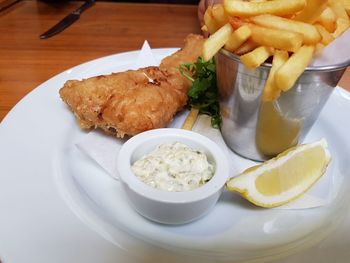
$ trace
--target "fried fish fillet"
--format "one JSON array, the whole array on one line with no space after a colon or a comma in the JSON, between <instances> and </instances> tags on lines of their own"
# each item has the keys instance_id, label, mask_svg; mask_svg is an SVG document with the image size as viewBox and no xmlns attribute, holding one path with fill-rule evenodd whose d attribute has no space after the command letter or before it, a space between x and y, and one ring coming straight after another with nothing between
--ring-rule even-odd
<instances>
[{"instance_id":1,"label":"fried fish fillet","mask_svg":"<svg viewBox=\"0 0 350 263\"><path fill-rule=\"evenodd\" d=\"M180 64L194 62L201 54L204 40L201 36L190 34L185 40L185 44L184 48L169 56L163 59L159 67L149 67L117 73L88 78L80 81L76 80L70 80L66 82L59 92L62 99L70 108L75 115L79 125L82 129L100 128L109 133L121 138L127 135L133 135L147 130L164 127L172 120L175 113L183 108L187 102L187 92L191 84L186 78L181 75L178 69Z\"/></svg>"}]
</instances>

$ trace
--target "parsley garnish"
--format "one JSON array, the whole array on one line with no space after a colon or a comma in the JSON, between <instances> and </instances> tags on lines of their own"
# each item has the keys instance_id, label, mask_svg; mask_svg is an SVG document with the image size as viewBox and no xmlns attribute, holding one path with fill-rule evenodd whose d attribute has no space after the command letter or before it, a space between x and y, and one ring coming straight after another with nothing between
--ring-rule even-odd
<instances>
[{"instance_id":1,"label":"parsley garnish","mask_svg":"<svg viewBox=\"0 0 350 263\"><path fill-rule=\"evenodd\" d=\"M216 70L214 58L208 61L204 61L203 57L199 57L195 63L189 63L180 65L179 69L182 74L190 80L192 81L192 85L188 92L189 101L188 102L188 106L193 107L199 109L199 114L206 114L211 116L211 123L212 127L216 128L220 128L221 122L221 118L219 104L219 98L216 79Z\"/></svg>"}]
</instances>

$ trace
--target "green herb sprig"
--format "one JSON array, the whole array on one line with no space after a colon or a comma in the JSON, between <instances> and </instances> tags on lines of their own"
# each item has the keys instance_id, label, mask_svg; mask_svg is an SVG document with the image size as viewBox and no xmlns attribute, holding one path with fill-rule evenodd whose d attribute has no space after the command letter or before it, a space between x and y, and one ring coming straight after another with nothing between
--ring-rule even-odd
<instances>
[{"instance_id":1,"label":"green herb sprig","mask_svg":"<svg viewBox=\"0 0 350 263\"><path fill-rule=\"evenodd\" d=\"M187 78L192 81L192 85L188 92L188 98L189 96L188 105L190 107L197 108L200 114L206 114L211 116L211 123L212 127L216 128L220 128L221 122L222 121L220 113L219 102L219 96L217 87L216 76L216 70L214 58L208 61L204 61L203 57L199 57L195 63L189 63L180 65L179 69L182 74Z\"/></svg>"}]
</instances>

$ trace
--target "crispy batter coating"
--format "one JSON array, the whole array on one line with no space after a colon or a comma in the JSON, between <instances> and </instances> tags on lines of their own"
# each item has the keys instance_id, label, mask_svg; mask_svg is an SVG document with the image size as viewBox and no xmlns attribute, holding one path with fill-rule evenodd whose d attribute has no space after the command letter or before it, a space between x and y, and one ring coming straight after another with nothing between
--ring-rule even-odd
<instances>
[{"instance_id":1,"label":"crispy batter coating","mask_svg":"<svg viewBox=\"0 0 350 263\"><path fill-rule=\"evenodd\" d=\"M80 81L76 80L71 80L66 82L59 92L63 101L66 102L75 115L81 128L85 129L96 128L100 128L109 133L122 138L126 135L133 135L147 130L164 127L171 121L175 113L183 108L187 102L187 92L190 86L190 82L180 74L178 68L180 64L185 63L194 62L202 52L203 38L198 35L190 35L186 38L184 48L169 56L163 59L159 67L148 67L140 69L89 78Z\"/></svg>"}]
</instances>

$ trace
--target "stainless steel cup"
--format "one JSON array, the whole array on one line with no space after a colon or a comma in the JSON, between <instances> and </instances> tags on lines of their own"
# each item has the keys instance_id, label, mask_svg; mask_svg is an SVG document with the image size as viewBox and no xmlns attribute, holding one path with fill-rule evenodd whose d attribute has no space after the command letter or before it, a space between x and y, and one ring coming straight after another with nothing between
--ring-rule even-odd
<instances>
[{"instance_id":1,"label":"stainless steel cup","mask_svg":"<svg viewBox=\"0 0 350 263\"><path fill-rule=\"evenodd\" d=\"M292 88L286 92L282 92L280 97L272 102L261 102L261 96L271 65L266 63L254 70L250 70L240 63L239 57L225 50L221 50L216 56L217 79L220 98L220 108L223 120L221 130L224 140L233 151L242 156L254 160L261 161L266 160L291 147L301 142L314 123L332 91L336 86L349 63L349 61L336 65L320 67L308 67Z\"/></svg>"}]
</instances>

